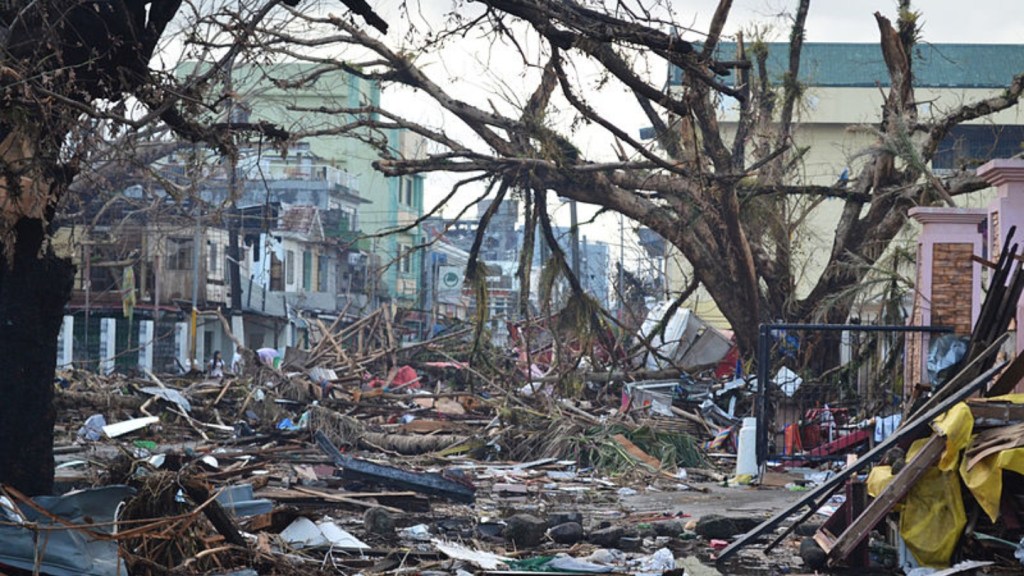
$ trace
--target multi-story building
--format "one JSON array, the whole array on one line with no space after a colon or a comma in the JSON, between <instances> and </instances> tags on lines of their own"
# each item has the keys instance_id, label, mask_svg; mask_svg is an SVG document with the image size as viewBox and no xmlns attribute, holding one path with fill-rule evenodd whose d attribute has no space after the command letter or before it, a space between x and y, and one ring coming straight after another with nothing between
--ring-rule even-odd
<instances>
[{"instance_id":1,"label":"multi-story building","mask_svg":"<svg viewBox=\"0 0 1024 576\"><path fill-rule=\"evenodd\" d=\"M885 90L891 85L879 44L829 43L804 43L799 80L806 89L795 120L794 146L807 149L801 160L799 179L806 184L833 185L846 168L853 175L865 157L861 153L875 143L876 137L867 127L878 125ZM937 117L959 105L997 94L1010 83L1024 58L1024 45L968 44L919 44L914 50L915 93L921 118ZM954 128L932 161L932 170L939 174L954 167L974 167L994 157L1008 157L1019 153L1024 139L1024 119L1018 106ZM798 233L793 256L795 269L801 271L797 285L798 297L806 294L823 271L831 245L831 237L844 203L838 199L823 199L808 217ZM704 319L722 329L728 325L710 297L701 288L687 303ZM770 79L779 86L788 63L788 43L769 43L767 66ZM676 249L668 250L666 268L671 290L677 291L687 284L688 267ZM731 139L739 116L735 100L723 96L718 109L721 127ZM736 44L722 43L718 49L724 60L734 59ZM983 193L963 200L966 205L981 205L989 197ZM681 70L670 70L670 88L681 83Z\"/></svg>"},{"instance_id":2,"label":"multi-story building","mask_svg":"<svg viewBox=\"0 0 1024 576\"><path fill-rule=\"evenodd\" d=\"M186 168L187 157L171 154L154 166L159 177L128 189L112 200L102 198L86 201L82 213L87 224L67 222L60 237L79 266L79 276L69 309L71 315L66 333L75 335L63 361L101 360L103 370L141 365L160 370L184 368L218 350L229 357L233 345L212 310L220 310L239 322L233 328L248 348L282 348L297 342L307 330L309 318L318 317L334 320L343 310L350 320L377 306L386 295L376 281L381 262L357 247L359 212L365 202L356 191L358 182L299 147L289 155L243 152L235 172L220 164L196 179L199 169ZM237 310L233 310L230 268L237 262L241 282ZM178 204L167 192L168 188L190 188L194 198ZM237 231L240 253L234 262L228 255L232 227ZM192 308L198 312L194 329L175 324L188 322ZM159 345L145 352L146 337ZM131 319L125 319L129 301L133 302ZM258 166L260 179L250 177ZM136 358L150 354L148 363Z\"/></svg>"},{"instance_id":3,"label":"multi-story building","mask_svg":"<svg viewBox=\"0 0 1024 576\"><path fill-rule=\"evenodd\" d=\"M380 107L380 84L336 70L325 71L322 67L305 63L281 63L265 66L236 66L230 75L240 104L252 121L261 120L276 124L302 140L311 154L358 182L359 195L370 203L361 210L360 229L367 236L360 241L361 248L383 263L379 285L400 305L414 307L419 298L420 263L414 252L422 242L422 235L416 222L423 212L423 176L386 177L372 166L383 151L397 156L416 157L423 155L423 141L410 132L394 129L379 131L363 127L350 128L362 115L376 117L376 113L360 111L363 106Z\"/></svg>"}]
</instances>

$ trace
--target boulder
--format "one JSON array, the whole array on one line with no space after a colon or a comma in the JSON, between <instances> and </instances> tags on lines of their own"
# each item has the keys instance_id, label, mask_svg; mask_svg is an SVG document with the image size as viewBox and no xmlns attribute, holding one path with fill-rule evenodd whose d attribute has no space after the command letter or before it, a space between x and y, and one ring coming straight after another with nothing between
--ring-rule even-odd
<instances>
[{"instance_id":1,"label":"boulder","mask_svg":"<svg viewBox=\"0 0 1024 576\"><path fill-rule=\"evenodd\" d=\"M623 536L624 532L623 528L618 526L611 526L609 527L600 529L591 532L588 537L588 541L598 546L609 548L618 547L620 538Z\"/></svg>"},{"instance_id":2,"label":"boulder","mask_svg":"<svg viewBox=\"0 0 1024 576\"><path fill-rule=\"evenodd\" d=\"M577 522L566 522L550 528L546 534L555 542L559 544L574 544L583 539L584 533L582 525Z\"/></svg>"},{"instance_id":3,"label":"boulder","mask_svg":"<svg viewBox=\"0 0 1024 576\"><path fill-rule=\"evenodd\" d=\"M519 547L533 547L539 545L543 540L547 526L547 522L531 514L516 514L506 519L506 525L504 531L505 538Z\"/></svg>"}]
</instances>

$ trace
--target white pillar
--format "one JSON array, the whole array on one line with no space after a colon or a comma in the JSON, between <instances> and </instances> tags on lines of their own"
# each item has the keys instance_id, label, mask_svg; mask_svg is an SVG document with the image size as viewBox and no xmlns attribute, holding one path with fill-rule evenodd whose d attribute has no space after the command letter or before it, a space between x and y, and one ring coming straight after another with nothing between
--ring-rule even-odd
<instances>
[{"instance_id":1,"label":"white pillar","mask_svg":"<svg viewBox=\"0 0 1024 576\"><path fill-rule=\"evenodd\" d=\"M180 369L187 371L191 369L191 361L189 355L189 325L185 322L176 322L174 328L175 340L176 358Z\"/></svg>"},{"instance_id":2,"label":"white pillar","mask_svg":"<svg viewBox=\"0 0 1024 576\"><path fill-rule=\"evenodd\" d=\"M74 317L66 314L63 318L61 329L58 340L57 363L57 368L60 369L70 368L73 362L74 324Z\"/></svg>"},{"instance_id":3,"label":"white pillar","mask_svg":"<svg viewBox=\"0 0 1024 576\"><path fill-rule=\"evenodd\" d=\"M235 338L243 345L245 345L244 318L241 314L233 314L231 318L231 329ZM235 348L235 344L233 342L230 347L231 353L222 352L229 360Z\"/></svg>"},{"instance_id":4,"label":"white pillar","mask_svg":"<svg viewBox=\"0 0 1024 576\"><path fill-rule=\"evenodd\" d=\"M155 323L151 320L142 320L139 324L139 335L138 339L139 345L139 356L138 365L140 370L147 371L153 371L153 358L155 330Z\"/></svg>"},{"instance_id":5,"label":"white pillar","mask_svg":"<svg viewBox=\"0 0 1024 576\"><path fill-rule=\"evenodd\" d=\"M294 345L294 332L295 328L291 321L285 323L283 330L282 346L279 348L283 350Z\"/></svg>"},{"instance_id":6,"label":"white pillar","mask_svg":"<svg viewBox=\"0 0 1024 576\"><path fill-rule=\"evenodd\" d=\"M102 318L100 322L100 362L99 366L101 374L111 374L114 370L115 366L116 346L116 318Z\"/></svg>"}]
</instances>

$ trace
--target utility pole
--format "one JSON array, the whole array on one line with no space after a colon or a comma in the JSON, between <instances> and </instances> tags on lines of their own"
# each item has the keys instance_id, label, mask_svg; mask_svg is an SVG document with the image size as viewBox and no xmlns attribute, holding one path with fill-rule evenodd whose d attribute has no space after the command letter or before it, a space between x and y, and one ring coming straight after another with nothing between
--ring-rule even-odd
<instances>
[{"instance_id":1,"label":"utility pole","mask_svg":"<svg viewBox=\"0 0 1024 576\"><path fill-rule=\"evenodd\" d=\"M234 335L240 342L245 343L244 328L244 322L242 312L242 287L240 273L240 262L241 256L240 241L241 215L237 204L238 192L238 153L237 148L230 156L229 190L230 204L228 220L228 238L227 261L229 273L230 287L231 328ZM236 113L236 103L233 85L233 72L234 58L232 57L227 64L225 86L228 97L227 119L230 127L238 120Z\"/></svg>"},{"instance_id":2,"label":"utility pole","mask_svg":"<svg viewBox=\"0 0 1024 576\"><path fill-rule=\"evenodd\" d=\"M618 279L618 296L617 294L619 312L618 317L621 322L624 317L625 302L624 299L625 295L624 274L624 215L620 213L619 221L620 235L620 257Z\"/></svg>"},{"instance_id":3,"label":"utility pole","mask_svg":"<svg viewBox=\"0 0 1024 576\"><path fill-rule=\"evenodd\" d=\"M192 289L192 304L190 330L191 334L191 346L190 355L192 363L190 370L198 367L197 348L198 297L199 293L199 279L200 267L199 262L201 235L201 213L198 198L194 199L196 203L194 210L195 212L195 223L193 241L193 266ZM199 191L194 190L195 194Z\"/></svg>"},{"instance_id":4,"label":"utility pole","mask_svg":"<svg viewBox=\"0 0 1024 576\"><path fill-rule=\"evenodd\" d=\"M85 356L87 364L87 367L91 366L91 358L89 346L89 338L91 314L91 269L92 243L90 239L82 243L84 253L85 269L84 275L85 301L85 314L84 337Z\"/></svg>"}]
</instances>

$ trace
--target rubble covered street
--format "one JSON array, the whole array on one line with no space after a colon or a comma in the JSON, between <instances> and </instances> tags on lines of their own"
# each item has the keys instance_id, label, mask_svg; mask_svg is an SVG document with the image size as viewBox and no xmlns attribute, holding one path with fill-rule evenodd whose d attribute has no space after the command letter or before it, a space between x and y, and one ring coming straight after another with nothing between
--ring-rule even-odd
<instances>
[{"instance_id":1,"label":"rubble covered street","mask_svg":"<svg viewBox=\"0 0 1024 576\"><path fill-rule=\"evenodd\" d=\"M800 474L774 474L763 486L728 485L733 461L709 458L697 442L712 437L709 426L693 403L679 402L669 417L651 409L650 401L630 408L610 389L589 394L591 400L571 400L550 386L532 391L504 385L458 360L437 360L465 356L472 342L465 331L420 345L388 347L386 320L382 314L347 331L325 326L322 339L308 350L290 349L278 369L263 364L250 352L243 373L213 380L204 374L105 376L79 370L58 373L57 484L74 502L6 493L0 564L56 574L275 573L516 573L537 571L650 574L673 573L705 574L794 570L801 562L794 547L765 561L754 551L723 567L714 568L715 550L794 500L806 479ZM31 543L48 538L53 544L35 549Z\"/></svg>"},{"instance_id":2,"label":"rubble covered street","mask_svg":"<svg viewBox=\"0 0 1024 576\"><path fill-rule=\"evenodd\" d=\"M577 391L541 378L527 383L514 359L489 348L494 366L477 368L467 361L476 345L470 329L457 329L425 342L398 344L386 313L380 311L347 327L320 324L309 349L289 348L278 362L265 362L246 349L239 374L108 375L72 370L57 373L57 496L32 499L5 487L0 565L49 574L471 574L578 573L655 574L793 574L840 568L849 561L879 573L892 573L908 553L892 545L883 521L869 540L869 531L893 506L935 461L953 461L943 450L966 450L965 466L1017 448L1015 400L960 402L996 377L989 391L1001 395L1019 379L1024 363L996 364L993 352L1004 339L999 321L975 331L975 355L947 387L924 402L881 442L850 445L841 458L814 459L806 449L798 462L769 461L762 473L743 474L745 434L734 415L752 411L755 387L728 371L728 346L711 356L720 365L673 379L612 384L608 374L575 372L589 382ZM971 518L979 548L944 539L972 562L961 569L1020 570L1013 554L1019 526L987 527L978 511L998 513L999 493L990 476L974 476L987 485ZM891 481L866 475L866 464L940 414L935 435L912 446L905 465L879 466ZM1004 423L970 440L973 420ZM663 357L686 364L683 347L661 346ZM923 506L931 532L939 510ZM844 426L841 437L854 438L858 426ZM930 539L904 534L910 546ZM866 509L865 487L877 498ZM1014 459L997 465L1014 470ZM859 525L855 538L845 529Z\"/></svg>"}]
</instances>

